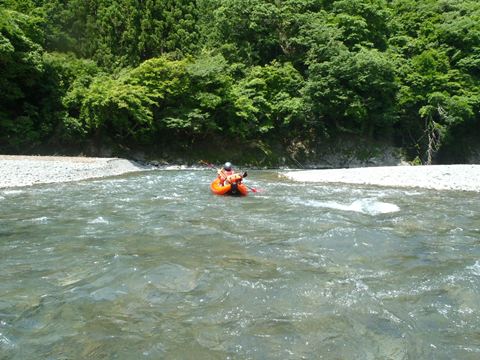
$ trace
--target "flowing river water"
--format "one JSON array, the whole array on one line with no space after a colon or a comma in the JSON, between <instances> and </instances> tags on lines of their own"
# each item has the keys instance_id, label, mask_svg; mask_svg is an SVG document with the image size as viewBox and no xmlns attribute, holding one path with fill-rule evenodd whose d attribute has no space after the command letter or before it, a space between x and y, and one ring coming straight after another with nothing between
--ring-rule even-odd
<instances>
[{"instance_id":1,"label":"flowing river water","mask_svg":"<svg viewBox=\"0 0 480 360\"><path fill-rule=\"evenodd\" d=\"M277 171L251 171L246 183L259 191L244 198L214 196L208 188L214 174L203 170L162 170L97 180L0 190L0 359L376 359L480 359L480 199L479 193L369 187L352 185L297 183L282 178Z\"/></svg>"}]
</instances>

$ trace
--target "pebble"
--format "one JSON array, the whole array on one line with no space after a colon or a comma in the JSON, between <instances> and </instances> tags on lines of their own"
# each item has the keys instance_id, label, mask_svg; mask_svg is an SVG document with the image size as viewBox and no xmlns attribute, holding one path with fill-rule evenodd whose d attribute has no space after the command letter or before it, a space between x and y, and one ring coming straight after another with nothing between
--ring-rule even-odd
<instances>
[{"instance_id":1,"label":"pebble","mask_svg":"<svg viewBox=\"0 0 480 360\"><path fill-rule=\"evenodd\" d=\"M441 190L459 190L480 192L480 165L430 165L426 166L404 166L374 167L339 169L290 171L283 173L284 176L292 180L302 182L331 183L341 183L373 185L395 187L414 187Z\"/></svg>"},{"instance_id":2,"label":"pebble","mask_svg":"<svg viewBox=\"0 0 480 360\"><path fill-rule=\"evenodd\" d=\"M120 175L126 173L150 170L154 167L138 164L127 159L115 158L64 157L58 156L26 156L0 155L0 188L19 187L37 184L76 181L95 178Z\"/></svg>"}]
</instances>

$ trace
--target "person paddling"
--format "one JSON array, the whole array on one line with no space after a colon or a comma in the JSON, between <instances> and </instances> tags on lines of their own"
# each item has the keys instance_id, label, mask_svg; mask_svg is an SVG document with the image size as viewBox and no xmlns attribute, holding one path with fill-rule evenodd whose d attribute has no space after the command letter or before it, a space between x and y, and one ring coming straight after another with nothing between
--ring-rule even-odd
<instances>
[{"instance_id":1,"label":"person paddling","mask_svg":"<svg viewBox=\"0 0 480 360\"><path fill-rule=\"evenodd\" d=\"M220 183L222 186L226 184L230 184L232 181L235 176L234 182L236 180L240 180L240 181L245 177L247 176L247 172L244 172L241 176L240 174L236 174L230 162L226 162L221 169L217 171L218 175L219 180L220 178Z\"/></svg>"},{"instance_id":2,"label":"person paddling","mask_svg":"<svg viewBox=\"0 0 480 360\"><path fill-rule=\"evenodd\" d=\"M218 175L219 180L220 178L220 184L223 186L225 183L225 181L228 185L228 177L234 174L234 171L230 162L226 162L221 169L217 171Z\"/></svg>"}]
</instances>

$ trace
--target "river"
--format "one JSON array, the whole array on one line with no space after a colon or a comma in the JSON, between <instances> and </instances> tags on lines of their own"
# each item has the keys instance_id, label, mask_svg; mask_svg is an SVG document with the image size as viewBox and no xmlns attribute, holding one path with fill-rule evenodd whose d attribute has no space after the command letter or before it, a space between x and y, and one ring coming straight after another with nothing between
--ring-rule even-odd
<instances>
[{"instance_id":1,"label":"river","mask_svg":"<svg viewBox=\"0 0 480 360\"><path fill-rule=\"evenodd\" d=\"M246 184L259 190L244 198L224 197L210 194L211 171L164 170L89 181L0 190L0 359L429 359L480 359L480 203L478 193L340 185L304 184L282 179L277 171L250 171Z\"/></svg>"}]
</instances>

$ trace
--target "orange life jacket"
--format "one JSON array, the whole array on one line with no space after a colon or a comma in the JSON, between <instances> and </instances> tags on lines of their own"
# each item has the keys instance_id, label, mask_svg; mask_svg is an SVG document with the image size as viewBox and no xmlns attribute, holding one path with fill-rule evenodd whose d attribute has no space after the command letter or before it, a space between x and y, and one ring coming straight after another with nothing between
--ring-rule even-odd
<instances>
[{"instance_id":1,"label":"orange life jacket","mask_svg":"<svg viewBox=\"0 0 480 360\"><path fill-rule=\"evenodd\" d=\"M222 168L222 169L218 171L218 176L220 180L222 185L228 177L234 174L234 171L232 170L228 171Z\"/></svg>"}]
</instances>

